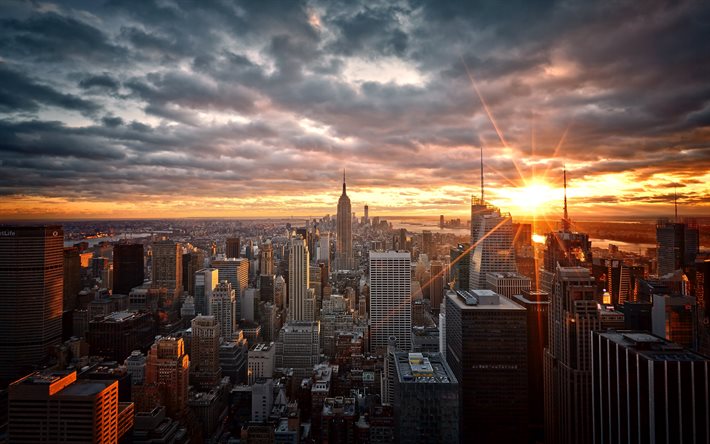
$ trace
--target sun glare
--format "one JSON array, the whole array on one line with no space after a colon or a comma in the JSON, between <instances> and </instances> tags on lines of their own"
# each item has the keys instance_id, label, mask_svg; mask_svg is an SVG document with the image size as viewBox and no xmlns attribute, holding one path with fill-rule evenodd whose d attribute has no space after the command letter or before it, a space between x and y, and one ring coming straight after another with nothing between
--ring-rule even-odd
<instances>
[{"instance_id":1,"label":"sun glare","mask_svg":"<svg viewBox=\"0 0 710 444\"><path fill-rule=\"evenodd\" d=\"M511 212L527 215L535 215L544 214L556 210L560 203L560 190L542 182L533 182L521 187L509 188L500 191L501 196L508 201L511 208Z\"/></svg>"}]
</instances>

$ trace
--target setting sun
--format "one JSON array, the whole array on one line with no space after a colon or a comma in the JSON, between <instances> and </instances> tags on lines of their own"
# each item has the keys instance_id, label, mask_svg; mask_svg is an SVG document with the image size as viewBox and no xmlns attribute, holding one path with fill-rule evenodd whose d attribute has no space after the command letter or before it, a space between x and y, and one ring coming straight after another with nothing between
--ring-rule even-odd
<instances>
[{"instance_id":1,"label":"setting sun","mask_svg":"<svg viewBox=\"0 0 710 444\"><path fill-rule=\"evenodd\" d=\"M545 183L539 182L532 182L524 186L499 190L499 195L508 202L509 207L511 211L517 214L533 215L544 214L557 211L562 202L562 191Z\"/></svg>"}]
</instances>

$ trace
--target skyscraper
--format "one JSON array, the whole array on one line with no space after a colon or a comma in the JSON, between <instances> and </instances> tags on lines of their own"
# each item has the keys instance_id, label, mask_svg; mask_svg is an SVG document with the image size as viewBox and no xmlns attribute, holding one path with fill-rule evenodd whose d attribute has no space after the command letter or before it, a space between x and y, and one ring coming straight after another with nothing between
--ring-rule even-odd
<instances>
[{"instance_id":1,"label":"skyscraper","mask_svg":"<svg viewBox=\"0 0 710 444\"><path fill-rule=\"evenodd\" d=\"M144 386L151 386L156 388L159 396L159 405L166 406L167 414L172 418L179 418L185 410L187 403L189 376L189 357L185 351L184 339L174 337L159 337L151 347L147 357L145 381Z\"/></svg>"},{"instance_id":2,"label":"skyscraper","mask_svg":"<svg viewBox=\"0 0 710 444\"><path fill-rule=\"evenodd\" d=\"M225 254L227 258L239 258L241 250L240 237L233 237L231 238L227 238L225 248Z\"/></svg>"},{"instance_id":3,"label":"skyscraper","mask_svg":"<svg viewBox=\"0 0 710 444\"><path fill-rule=\"evenodd\" d=\"M183 255L182 261L183 277L183 290L188 294L194 296L195 288L195 273L204 267L205 255L203 251L199 250L193 250Z\"/></svg>"},{"instance_id":4,"label":"skyscraper","mask_svg":"<svg viewBox=\"0 0 710 444\"><path fill-rule=\"evenodd\" d=\"M664 276L679 269L683 269L694 264L696 256L699 250L699 230L696 224L690 223L672 222L666 219L660 219L656 226L657 258L657 273L659 277Z\"/></svg>"},{"instance_id":5,"label":"skyscraper","mask_svg":"<svg viewBox=\"0 0 710 444\"><path fill-rule=\"evenodd\" d=\"M196 272L194 277L195 287L194 301L195 305L195 313L208 315L211 314L211 301L213 290L217 285L219 281L219 270L215 268L204 268Z\"/></svg>"},{"instance_id":6,"label":"skyscraper","mask_svg":"<svg viewBox=\"0 0 710 444\"><path fill-rule=\"evenodd\" d=\"M588 269L581 267L558 267L554 279L554 289L551 295L549 326L549 346L545 351L544 363L545 391L545 441L550 444L575 443L590 443L592 439L591 382L591 349L590 332L602 328L600 313L595 296L596 287Z\"/></svg>"},{"instance_id":7,"label":"skyscraper","mask_svg":"<svg viewBox=\"0 0 710 444\"><path fill-rule=\"evenodd\" d=\"M370 251L369 255L370 287L370 350L381 353L386 349L389 337L393 336L397 339L398 350L409 351L411 346L411 329L412 325L411 312L411 255L408 251L400 252L391 251L385 252Z\"/></svg>"},{"instance_id":8,"label":"skyscraper","mask_svg":"<svg viewBox=\"0 0 710 444\"><path fill-rule=\"evenodd\" d=\"M275 363L275 367L280 368L293 368L295 377L310 376L314 365L320 362L320 322L293 321L289 321L281 328L276 346Z\"/></svg>"},{"instance_id":9,"label":"skyscraper","mask_svg":"<svg viewBox=\"0 0 710 444\"><path fill-rule=\"evenodd\" d=\"M42 373L35 372L11 384L9 388L9 442L34 444L47 443L116 443L121 437L119 433L119 419L118 382L114 380L77 380L77 372Z\"/></svg>"},{"instance_id":10,"label":"skyscraper","mask_svg":"<svg viewBox=\"0 0 710 444\"><path fill-rule=\"evenodd\" d=\"M262 246L259 253L259 259L260 257L259 265L260 263L259 269L260 275L274 275L273 251L273 247L271 241L267 240Z\"/></svg>"},{"instance_id":11,"label":"skyscraper","mask_svg":"<svg viewBox=\"0 0 710 444\"><path fill-rule=\"evenodd\" d=\"M424 230L422 233L422 253L426 254L429 259L433 259L433 238L431 230Z\"/></svg>"},{"instance_id":12,"label":"skyscraper","mask_svg":"<svg viewBox=\"0 0 710 444\"><path fill-rule=\"evenodd\" d=\"M77 247L69 247L63 249L63 311L73 310L76 306L77 295L82 290L81 285L81 258ZM114 282L114 292L116 292L115 281ZM115 265L114 267L114 280L115 278Z\"/></svg>"},{"instance_id":13,"label":"skyscraper","mask_svg":"<svg viewBox=\"0 0 710 444\"><path fill-rule=\"evenodd\" d=\"M220 324L221 336L226 340L231 340L237 323L236 312L236 294L229 281L223 280L212 291L210 314L215 317L216 321Z\"/></svg>"},{"instance_id":14,"label":"skyscraper","mask_svg":"<svg viewBox=\"0 0 710 444\"><path fill-rule=\"evenodd\" d=\"M167 288L169 292L182 292L182 249L179 243L169 240L155 241L152 246L152 271L151 275L153 288Z\"/></svg>"},{"instance_id":15,"label":"skyscraper","mask_svg":"<svg viewBox=\"0 0 710 444\"><path fill-rule=\"evenodd\" d=\"M249 285L249 260L245 258L230 258L232 259L216 260L212 261L211 266L219 270L219 277L220 281L225 280L229 281L235 291L235 296L237 300L237 315L240 315L239 311L241 299Z\"/></svg>"},{"instance_id":16,"label":"skyscraper","mask_svg":"<svg viewBox=\"0 0 710 444\"><path fill-rule=\"evenodd\" d=\"M364 218L363 220L365 225L369 225L370 224L369 215L369 206L366 204L365 203L364 210Z\"/></svg>"},{"instance_id":17,"label":"skyscraper","mask_svg":"<svg viewBox=\"0 0 710 444\"><path fill-rule=\"evenodd\" d=\"M430 284L429 290L431 309L434 313L438 313L444 296L445 276L443 261L432 261L430 267Z\"/></svg>"},{"instance_id":18,"label":"skyscraper","mask_svg":"<svg viewBox=\"0 0 710 444\"><path fill-rule=\"evenodd\" d=\"M472 247L470 261L469 289L487 289L486 274L490 272L517 272L513 244L514 234L513 230L512 219L509 213L502 213L499 209L473 197L472 206L471 233L471 243Z\"/></svg>"},{"instance_id":19,"label":"skyscraper","mask_svg":"<svg viewBox=\"0 0 710 444\"><path fill-rule=\"evenodd\" d=\"M128 294L132 288L142 285L144 280L144 252L142 244L137 244L119 243L114 246L113 255L114 267L113 294Z\"/></svg>"},{"instance_id":20,"label":"skyscraper","mask_svg":"<svg viewBox=\"0 0 710 444\"><path fill-rule=\"evenodd\" d=\"M690 443L710 443L710 407L709 386L710 360L661 338L639 331L592 332L592 353L593 435L595 444Z\"/></svg>"},{"instance_id":21,"label":"skyscraper","mask_svg":"<svg viewBox=\"0 0 710 444\"><path fill-rule=\"evenodd\" d=\"M354 268L352 242L352 220L351 216L352 212L350 200L346 193L345 173L343 179L342 193L338 201L337 212L337 233L336 256L336 266L338 270L348 270Z\"/></svg>"},{"instance_id":22,"label":"skyscraper","mask_svg":"<svg viewBox=\"0 0 710 444\"><path fill-rule=\"evenodd\" d=\"M219 383L222 375L219 360L220 332L220 326L214 316L197 316L191 321L192 335L190 345L191 346L190 355L191 360L190 371L190 375L193 382L200 390L207 391Z\"/></svg>"},{"instance_id":23,"label":"skyscraper","mask_svg":"<svg viewBox=\"0 0 710 444\"><path fill-rule=\"evenodd\" d=\"M309 253L305 240L300 236L296 236L291 239L290 243L288 264L289 268L288 291L288 319L297 321L302 320L312 320L312 315L308 316L306 312L306 302L308 289L310 285Z\"/></svg>"},{"instance_id":24,"label":"skyscraper","mask_svg":"<svg viewBox=\"0 0 710 444\"><path fill-rule=\"evenodd\" d=\"M461 443L468 438L482 442L523 443L527 436L528 414L528 394L526 310L512 301L489 290L462 290L447 292L445 306L446 359L459 384L461 404Z\"/></svg>"},{"instance_id":25,"label":"skyscraper","mask_svg":"<svg viewBox=\"0 0 710 444\"><path fill-rule=\"evenodd\" d=\"M394 410L395 414L397 442L408 443L453 443L459 439L459 391L458 382L450 367L439 353L414 353L398 352L393 355L395 369L394 386Z\"/></svg>"},{"instance_id":26,"label":"skyscraper","mask_svg":"<svg viewBox=\"0 0 710 444\"><path fill-rule=\"evenodd\" d=\"M45 358L48 349L61 343L62 327L63 293L63 229L59 226L17 227L15 226L0 227L0 339L0 382L8 383L26 372Z\"/></svg>"}]
</instances>

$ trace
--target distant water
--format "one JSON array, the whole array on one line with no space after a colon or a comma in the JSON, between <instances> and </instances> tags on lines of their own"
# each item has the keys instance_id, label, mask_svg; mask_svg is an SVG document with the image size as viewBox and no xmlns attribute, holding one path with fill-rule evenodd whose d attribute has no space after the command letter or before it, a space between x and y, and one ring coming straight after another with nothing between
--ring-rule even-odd
<instances>
[{"instance_id":1,"label":"distant water","mask_svg":"<svg viewBox=\"0 0 710 444\"><path fill-rule=\"evenodd\" d=\"M97 238L85 239L81 239L64 241L64 247L70 247L81 242L88 242L89 247L93 247L102 242L115 242L119 241L123 239L137 239L149 237L153 234L149 233L125 233L120 235Z\"/></svg>"}]
</instances>

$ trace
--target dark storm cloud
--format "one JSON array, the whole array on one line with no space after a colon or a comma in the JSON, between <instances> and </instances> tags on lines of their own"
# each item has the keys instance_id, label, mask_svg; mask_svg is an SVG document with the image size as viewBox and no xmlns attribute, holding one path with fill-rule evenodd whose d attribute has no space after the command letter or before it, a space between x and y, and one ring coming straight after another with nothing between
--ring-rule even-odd
<instances>
[{"instance_id":1,"label":"dark storm cloud","mask_svg":"<svg viewBox=\"0 0 710 444\"><path fill-rule=\"evenodd\" d=\"M352 168L354 185L435 187L453 182L468 186L478 161L475 146L486 145L487 180L500 186L516 180L522 159L539 160L558 154L549 164L554 173L565 163L582 163L576 178L631 171L641 180L651 180L655 174L675 173L690 180L695 172L710 170L710 30L710 8L705 2L681 2L423 1L372 2L278 1L238 2L177 0L172 2L72 2L57 6L26 3L0 14L0 145L0 192L104 197L133 192L171 195L185 185L207 197L218 188L233 197L260 195L285 185L297 192L322 188L324 179L336 181L342 164ZM473 78L508 144L504 148L469 77ZM602 192L589 203L624 201ZM89 190L83 181L96 183Z\"/></svg>"}]
</instances>

